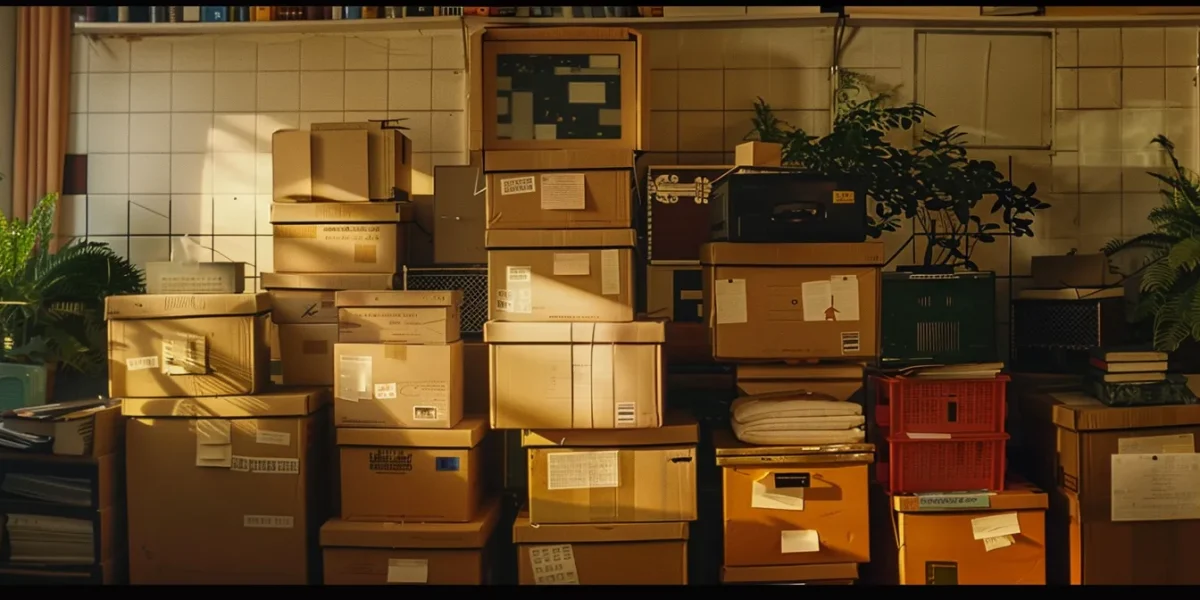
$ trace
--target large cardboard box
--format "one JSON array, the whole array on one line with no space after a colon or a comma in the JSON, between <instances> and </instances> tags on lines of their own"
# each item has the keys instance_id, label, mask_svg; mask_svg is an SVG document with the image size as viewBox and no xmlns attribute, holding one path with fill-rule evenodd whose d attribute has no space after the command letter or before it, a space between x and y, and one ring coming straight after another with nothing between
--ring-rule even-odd
<instances>
[{"instance_id":1,"label":"large cardboard box","mask_svg":"<svg viewBox=\"0 0 1200 600\"><path fill-rule=\"evenodd\" d=\"M565 171L528 171L493 173L487 174L487 224L489 229L563 229L596 228L626 229L632 227L633 194L632 172L631 168L618 170Z\"/></svg>"},{"instance_id":2,"label":"large cardboard box","mask_svg":"<svg viewBox=\"0 0 1200 600\"><path fill-rule=\"evenodd\" d=\"M721 582L727 584L794 584L817 585L853 585L858 578L858 565L854 563L835 564L747 567L723 566L721 570Z\"/></svg>"},{"instance_id":3,"label":"large cardboard box","mask_svg":"<svg viewBox=\"0 0 1200 600\"><path fill-rule=\"evenodd\" d=\"M463 342L457 341L449 344L431 345L379 344L336 344L334 351L335 379L335 424L340 427L391 427L449 429L457 425L463 416Z\"/></svg>"},{"instance_id":4,"label":"large cardboard box","mask_svg":"<svg viewBox=\"0 0 1200 600\"><path fill-rule=\"evenodd\" d=\"M126 462L130 582L134 584L196 585L211 584L305 585L317 581L317 531L326 517L325 470L328 391L316 388L288 390L248 396L206 397L179 399L124 399L121 412L128 418L126 434Z\"/></svg>"},{"instance_id":5,"label":"large cardboard box","mask_svg":"<svg viewBox=\"0 0 1200 600\"><path fill-rule=\"evenodd\" d=\"M519 585L687 585L687 544L689 524L685 522L584 524L561 525L533 524L526 513L518 516L513 529L513 542L517 545Z\"/></svg>"},{"instance_id":6,"label":"large cardboard box","mask_svg":"<svg viewBox=\"0 0 1200 600\"><path fill-rule=\"evenodd\" d=\"M742 395L756 395L786 392L798 395L807 394L818 400L851 401L867 406L863 394L865 365L861 363L827 363L800 365L772 364L739 364L736 368L737 386Z\"/></svg>"},{"instance_id":7,"label":"large cardboard box","mask_svg":"<svg viewBox=\"0 0 1200 600\"><path fill-rule=\"evenodd\" d=\"M303 385L331 386L334 380L334 362L333 351L338 339L338 326L334 324L285 324L277 326L279 345L279 361L281 384L286 386Z\"/></svg>"},{"instance_id":8,"label":"large cardboard box","mask_svg":"<svg viewBox=\"0 0 1200 600\"><path fill-rule=\"evenodd\" d=\"M589 429L656 428L662 424L664 389L662 346L665 333L663 323L651 321L624 323L508 323L492 321L485 324L484 337L489 346L491 369L491 425L497 429Z\"/></svg>"},{"instance_id":9,"label":"large cardboard box","mask_svg":"<svg viewBox=\"0 0 1200 600\"><path fill-rule=\"evenodd\" d=\"M148 294L239 294L245 292L245 263L240 262L194 263L155 261L145 263L146 290Z\"/></svg>"},{"instance_id":10,"label":"large cardboard box","mask_svg":"<svg viewBox=\"0 0 1200 600\"><path fill-rule=\"evenodd\" d=\"M341 517L350 521L414 522L468 522L475 518L484 490L480 443L487 431L486 422L479 417L461 420L453 429L389 429L339 428L337 434L340 458L341 496Z\"/></svg>"},{"instance_id":11,"label":"large cardboard box","mask_svg":"<svg viewBox=\"0 0 1200 600\"><path fill-rule=\"evenodd\" d=\"M354 123L314 123L308 130L283 130L275 132L272 137L273 194L275 202L355 202L407 200L412 191L412 144L400 130L384 128L381 122L358 122Z\"/></svg>"},{"instance_id":12,"label":"large cardboard box","mask_svg":"<svg viewBox=\"0 0 1200 600\"><path fill-rule=\"evenodd\" d=\"M581 229L577 230L488 230L487 235L488 256L489 318L496 321L533 322L558 321L589 321L612 322L632 321L634 317L634 256L635 232L630 229Z\"/></svg>"},{"instance_id":13,"label":"large cardboard box","mask_svg":"<svg viewBox=\"0 0 1200 600\"><path fill-rule=\"evenodd\" d=\"M323 548L324 585L428 584L433 585L487 585L492 583L490 576L494 559L489 543L501 517L500 499L494 498L486 504L474 519L466 523L390 523L331 520L321 527L321 544Z\"/></svg>"},{"instance_id":14,"label":"large cardboard box","mask_svg":"<svg viewBox=\"0 0 1200 600\"><path fill-rule=\"evenodd\" d=\"M335 292L343 290L389 290L394 287L395 273L365 274L341 273L261 273L260 286L270 293L273 322L279 324L337 324L337 313L335 302Z\"/></svg>"},{"instance_id":15,"label":"large cardboard box","mask_svg":"<svg viewBox=\"0 0 1200 600\"><path fill-rule=\"evenodd\" d=\"M881 284L880 266L885 262L882 242L789 244L746 244L715 242L702 247L704 314L711 331L714 358L728 360L830 359L865 358L879 356Z\"/></svg>"},{"instance_id":16,"label":"large cardboard box","mask_svg":"<svg viewBox=\"0 0 1200 600\"><path fill-rule=\"evenodd\" d=\"M868 468L873 459L874 447L869 444L850 444L815 447L786 447L750 446L737 441L731 431L715 431L713 440L722 474L724 497L724 564L731 567L869 562Z\"/></svg>"},{"instance_id":17,"label":"large cardboard box","mask_svg":"<svg viewBox=\"0 0 1200 600\"><path fill-rule=\"evenodd\" d=\"M346 343L446 344L460 339L460 306L462 302L462 291L345 291L337 293L335 300L338 310L339 341Z\"/></svg>"},{"instance_id":18,"label":"large cardboard box","mask_svg":"<svg viewBox=\"0 0 1200 600\"><path fill-rule=\"evenodd\" d=\"M405 203L381 202L377 203L306 203L300 204L274 203L271 210L273 229L274 268L283 273L367 273L392 274L399 270L405 260L405 232L403 224L411 221L411 207Z\"/></svg>"},{"instance_id":19,"label":"large cardboard box","mask_svg":"<svg viewBox=\"0 0 1200 600\"><path fill-rule=\"evenodd\" d=\"M171 397L252 394L265 388L269 382L270 354L267 333L270 306L268 295L260 294L158 295L111 296L107 298L109 395L115 398L140 397Z\"/></svg>"},{"instance_id":20,"label":"large cardboard box","mask_svg":"<svg viewBox=\"0 0 1200 600\"><path fill-rule=\"evenodd\" d=\"M673 414L671 421L661 428L629 430L527 430L522 432L522 445L529 450L528 512L531 522L539 524L693 521L697 519L696 492L696 460L699 426L693 418Z\"/></svg>"}]
</instances>

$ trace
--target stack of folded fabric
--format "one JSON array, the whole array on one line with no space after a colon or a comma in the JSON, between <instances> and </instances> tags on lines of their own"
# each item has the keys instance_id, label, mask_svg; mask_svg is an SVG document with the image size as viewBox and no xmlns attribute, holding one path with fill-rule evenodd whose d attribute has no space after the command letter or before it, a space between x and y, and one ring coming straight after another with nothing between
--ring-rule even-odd
<instances>
[{"instance_id":1,"label":"stack of folded fabric","mask_svg":"<svg viewBox=\"0 0 1200 600\"><path fill-rule=\"evenodd\" d=\"M825 395L800 392L763 394L738 398L731 407L733 429L736 436L743 443L757 445L812 445L862 442L865 438L863 427L865 422L861 406L855 403L839 401Z\"/></svg>"}]
</instances>

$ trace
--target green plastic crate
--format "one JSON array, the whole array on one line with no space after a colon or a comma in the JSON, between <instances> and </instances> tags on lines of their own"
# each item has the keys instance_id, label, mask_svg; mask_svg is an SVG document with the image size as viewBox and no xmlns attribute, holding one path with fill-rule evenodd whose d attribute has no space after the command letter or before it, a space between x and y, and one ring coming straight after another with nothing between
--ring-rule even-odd
<instances>
[{"instance_id":1,"label":"green plastic crate","mask_svg":"<svg viewBox=\"0 0 1200 600\"><path fill-rule=\"evenodd\" d=\"M881 362L885 368L921 364L952 364L994 362L997 356L995 336L995 275L989 272L975 273L929 274L895 272L883 274L881 322Z\"/></svg>"}]
</instances>

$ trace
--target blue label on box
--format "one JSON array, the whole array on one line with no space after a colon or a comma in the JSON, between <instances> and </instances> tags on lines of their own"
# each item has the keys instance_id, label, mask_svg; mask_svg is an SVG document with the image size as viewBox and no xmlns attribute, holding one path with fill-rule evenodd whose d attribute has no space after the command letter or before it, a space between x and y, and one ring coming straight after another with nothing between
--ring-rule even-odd
<instances>
[{"instance_id":1,"label":"blue label on box","mask_svg":"<svg viewBox=\"0 0 1200 600\"><path fill-rule=\"evenodd\" d=\"M459 467L460 461L458 457L435 457L435 468L437 472L455 472L459 471Z\"/></svg>"}]
</instances>

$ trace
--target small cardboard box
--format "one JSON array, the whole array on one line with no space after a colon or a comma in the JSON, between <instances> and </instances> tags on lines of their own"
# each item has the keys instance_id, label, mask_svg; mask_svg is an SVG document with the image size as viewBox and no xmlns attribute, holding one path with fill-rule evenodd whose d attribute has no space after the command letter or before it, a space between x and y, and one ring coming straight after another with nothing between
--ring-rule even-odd
<instances>
[{"instance_id":1,"label":"small cardboard box","mask_svg":"<svg viewBox=\"0 0 1200 600\"><path fill-rule=\"evenodd\" d=\"M270 305L267 293L254 294L148 295L111 296L107 298L109 395L115 398L140 397L174 397L253 394L265 388L269 381L270 355L267 334Z\"/></svg>"},{"instance_id":2,"label":"small cardboard box","mask_svg":"<svg viewBox=\"0 0 1200 600\"><path fill-rule=\"evenodd\" d=\"M369 274L329 273L306 274L300 273L261 273L261 287L269 292L272 309L272 321L277 324L337 324L337 313L335 303L335 292L343 290L393 290L395 273Z\"/></svg>"},{"instance_id":3,"label":"small cardboard box","mask_svg":"<svg viewBox=\"0 0 1200 600\"><path fill-rule=\"evenodd\" d=\"M581 524L554 525L530 523L528 513L517 517L513 530L513 543L517 545L519 585L573 584L586 585L687 585L688 558L687 545L689 526L687 522Z\"/></svg>"},{"instance_id":4,"label":"small cardboard box","mask_svg":"<svg viewBox=\"0 0 1200 600\"><path fill-rule=\"evenodd\" d=\"M497 497L485 504L475 518L466 523L402 523L358 522L333 519L321 527L320 540L323 549L324 585L428 584L433 585L487 585L493 583L488 577L493 559L489 543L501 517L501 502Z\"/></svg>"},{"instance_id":5,"label":"small cardboard box","mask_svg":"<svg viewBox=\"0 0 1200 600\"><path fill-rule=\"evenodd\" d=\"M634 318L634 256L635 232L630 229L580 229L576 230L491 230L487 232L489 300L489 318L496 321L528 322L571 321L628 322Z\"/></svg>"},{"instance_id":6,"label":"small cardboard box","mask_svg":"<svg viewBox=\"0 0 1200 600\"><path fill-rule=\"evenodd\" d=\"M129 553L130 584L306 585L314 583L312 562L318 530L326 515L320 497L325 485L326 442L328 391L320 388L287 390L249 396L203 397L180 399L125 399L121 410L127 418L126 463L129 544L138 551Z\"/></svg>"},{"instance_id":7,"label":"small cardboard box","mask_svg":"<svg viewBox=\"0 0 1200 600\"><path fill-rule=\"evenodd\" d=\"M527 430L522 432L522 446L529 449L528 509L531 522L539 524L693 521L697 519L696 492L696 449L700 429L694 419L672 414L672 420L661 428L629 430Z\"/></svg>"},{"instance_id":8,"label":"small cardboard box","mask_svg":"<svg viewBox=\"0 0 1200 600\"><path fill-rule=\"evenodd\" d=\"M591 429L656 428L662 425L664 389L662 347L665 336L663 322L650 321L623 323L508 323L492 321L485 324L484 339L489 345L491 372L491 422L494 429Z\"/></svg>"},{"instance_id":9,"label":"small cardboard box","mask_svg":"<svg viewBox=\"0 0 1200 600\"><path fill-rule=\"evenodd\" d=\"M341 517L350 521L415 522L450 522L465 523L474 519L482 497L484 484L480 443L488 429L482 418L466 418L450 429L381 429L339 428L337 434L340 458L341 496Z\"/></svg>"},{"instance_id":10,"label":"small cardboard box","mask_svg":"<svg viewBox=\"0 0 1200 600\"><path fill-rule=\"evenodd\" d=\"M861 363L827 363L823 364L788 365L784 364L739 364L736 368L737 387L740 394L748 396L779 393L808 394L817 399L840 401L853 401L866 405L862 395L864 385L865 365Z\"/></svg>"},{"instance_id":11,"label":"small cardboard box","mask_svg":"<svg viewBox=\"0 0 1200 600\"><path fill-rule=\"evenodd\" d=\"M564 171L531 171L492 173L487 174L487 229L541 229L630 228L633 208L632 169L616 170Z\"/></svg>"},{"instance_id":12,"label":"small cardboard box","mask_svg":"<svg viewBox=\"0 0 1200 600\"><path fill-rule=\"evenodd\" d=\"M1109 258L1101 253L1088 254L1032 256L1031 261L1031 271L1034 287L1050 289L1057 288L1100 288L1115 285L1121 280L1121 274L1111 272Z\"/></svg>"},{"instance_id":13,"label":"small cardboard box","mask_svg":"<svg viewBox=\"0 0 1200 600\"><path fill-rule=\"evenodd\" d=\"M782 145L775 143L768 143L754 141L741 144L735 147L735 166L756 166L779 167L782 162Z\"/></svg>"},{"instance_id":14,"label":"small cardboard box","mask_svg":"<svg viewBox=\"0 0 1200 600\"><path fill-rule=\"evenodd\" d=\"M334 324L287 324L278 326L281 384L286 386L307 385L329 386L334 383L333 350L338 340L338 326Z\"/></svg>"},{"instance_id":15,"label":"small cardboard box","mask_svg":"<svg viewBox=\"0 0 1200 600\"><path fill-rule=\"evenodd\" d=\"M702 249L704 312L711 334L714 357L720 360L859 359L879 356L881 266L884 261L883 243L744 244L719 242L706 244Z\"/></svg>"},{"instance_id":16,"label":"small cardboard box","mask_svg":"<svg viewBox=\"0 0 1200 600\"><path fill-rule=\"evenodd\" d=\"M245 263L239 262L209 263L187 263L163 261L147 262L145 268L147 294L239 294L245 292Z\"/></svg>"},{"instance_id":17,"label":"small cardboard box","mask_svg":"<svg viewBox=\"0 0 1200 600\"><path fill-rule=\"evenodd\" d=\"M323 123L311 125L311 130L277 130L272 137L273 198L275 202L355 202L407 200L412 189L412 144L400 130L384 128L381 122L360 122L356 123Z\"/></svg>"},{"instance_id":18,"label":"small cardboard box","mask_svg":"<svg viewBox=\"0 0 1200 600\"><path fill-rule=\"evenodd\" d=\"M404 203L381 202L353 204L335 203L272 204L271 220L273 227L274 268L283 273L367 273L392 274L399 270L405 259L405 232L403 224L411 221L411 207Z\"/></svg>"},{"instance_id":19,"label":"small cardboard box","mask_svg":"<svg viewBox=\"0 0 1200 600\"><path fill-rule=\"evenodd\" d=\"M449 429L455 427L463 417L463 342L457 341L449 344L434 345L376 344L336 344L334 352L335 378L335 424L340 427L363 427Z\"/></svg>"},{"instance_id":20,"label":"small cardboard box","mask_svg":"<svg viewBox=\"0 0 1200 600\"><path fill-rule=\"evenodd\" d=\"M460 307L462 300L462 291L337 291L335 302L338 309L338 321L339 341L345 343L445 344L460 339Z\"/></svg>"}]
</instances>

